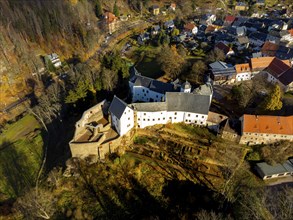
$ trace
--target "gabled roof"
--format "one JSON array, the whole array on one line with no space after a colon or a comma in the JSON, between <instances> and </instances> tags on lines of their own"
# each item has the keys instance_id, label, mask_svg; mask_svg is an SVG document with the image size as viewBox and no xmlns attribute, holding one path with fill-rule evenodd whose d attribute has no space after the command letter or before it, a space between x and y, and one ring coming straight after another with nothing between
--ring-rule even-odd
<instances>
[{"instance_id":1,"label":"gabled roof","mask_svg":"<svg viewBox=\"0 0 293 220\"><path fill-rule=\"evenodd\" d=\"M227 54L230 50L230 47L223 43L224 42L220 42L216 44L215 47L216 48L217 48L223 51L225 53L223 54Z\"/></svg>"},{"instance_id":2,"label":"gabled roof","mask_svg":"<svg viewBox=\"0 0 293 220\"><path fill-rule=\"evenodd\" d=\"M229 65L226 63L221 61L217 61L213 63L208 64L210 65L208 66L212 69L225 69L229 68Z\"/></svg>"},{"instance_id":3,"label":"gabled roof","mask_svg":"<svg viewBox=\"0 0 293 220\"><path fill-rule=\"evenodd\" d=\"M277 58L274 58L273 60L265 70L275 77L276 78L277 78L284 72L289 69L290 69L290 66L286 64L281 60Z\"/></svg>"},{"instance_id":4,"label":"gabled roof","mask_svg":"<svg viewBox=\"0 0 293 220\"><path fill-rule=\"evenodd\" d=\"M249 43L249 38L246 36L240 36L242 37L238 37L238 42L241 44L245 44Z\"/></svg>"},{"instance_id":5,"label":"gabled roof","mask_svg":"<svg viewBox=\"0 0 293 220\"><path fill-rule=\"evenodd\" d=\"M243 115L243 132L250 133L257 133L274 134L293 135L293 116L281 116L253 115L245 115L247 114Z\"/></svg>"},{"instance_id":6,"label":"gabled roof","mask_svg":"<svg viewBox=\"0 0 293 220\"><path fill-rule=\"evenodd\" d=\"M237 64L235 65L236 73L250 72L251 71L249 63L245 63L243 64Z\"/></svg>"},{"instance_id":7,"label":"gabled roof","mask_svg":"<svg viewBox=\"0 0 293 220\"><path fill-rule=\"evenodd\" d=\"M256 166L263 175L264 176L269 176L274 175L281 174L289 172L293 172L293 164L288 160L283 164L277 164L273 166L272 166L264 162L260 163L257 163Z\"/></svg>"},{"instance_id":8,"label":"gabled roof","mask_svg":"<svg viewBox=\"0 0 293 220\"><path fill-rule=\"evenodd\" d=\"M286 86L293 82L293 69L291 68L287 70L281 74L278 78L278 79L282 84Z\"/></svg>"},{"instance_id":9,"label":"gabled roof","mask_svg":"<svg viewBox=\"0 0 293 220\"><path fill-rule=\"evenodd\" d=\"M250 63L251 61L251 66L253 71L258 70L262 70L266 68L272 61L275 58L273 57L259 57L255 58L251 58Z\"/></svg>"},{"instance_id":10,"label":"gabled roof","mask_svg":"<svg viewBox=\"0 0 293 220\"><path fill-rule=\"evenodd\" d=\"M225 24L226 22L231 24L232 23L235 21L236 17L231 15L227 15L225 19Z\"/></svg>"},{"instance_id":11,"label":"gabled roof","mask_svg":"<svg viewBox=\"0 0 293 220\"><path fill-rule=\"evenodd\" d=\"M109 110L109 111L119 119L122 117L123 113L127 107L127 105L124 101L120 99L116 96L115 95L110 105Z\"/></svg>"},{"instance_id":12,"label":"gabled roof","mask_svg":"<svg viewBox=\"0 0 293 220\"><path fill-rule=\"evenodd\" d=\"M267 34L260 32L253 32L249 35L249 39L250 38L263 41L264 43L266 41L267 35Z\"/></svg>"},{"instance_id":13,"label":"gabled roof","mask_svg":"<svg viewBox=\"0 0 293 220\"><path fill-rule=\"evenodd\" d=\"M117 18L114 14L110 12L106 12L105 15L104 15L107 22L107 23L111 23L115 21Z\"/></svg>"},{"instance_id":14,"label":"gabled roof","mask_svg":"<svg viewBox=\"0 0 293 220\"><path fill-rule=\"evenodd\" d=\"M184 25L184 29L190 31L191 31L197 26L193 23L188 23Z\"/></svg>"},{"instance_id":15,"label":"gabled roof","mask_svg":"<svg viewBox=\"0 0 293 220\"><path fill-rule=\"evenodd\" d=\"M279 45L272 43L268 41L266 41L262 47L261 52L266 55L269 56L274 56L276 53L279 47Z\"/></svg>"},{"instance_id":16,"label":"gabled roof","mask_svg":"<svg viewBox=\"0 0 293 220\"><path fill-rule=\"evenodd\" d=\"M210 96L206 95L199 95L191 93L174 92L172 93L167 92L166 95L167 110L170 111L181 111L195 113L204 114L208 115L210 104Z\"/></svg>"}]
</instances>

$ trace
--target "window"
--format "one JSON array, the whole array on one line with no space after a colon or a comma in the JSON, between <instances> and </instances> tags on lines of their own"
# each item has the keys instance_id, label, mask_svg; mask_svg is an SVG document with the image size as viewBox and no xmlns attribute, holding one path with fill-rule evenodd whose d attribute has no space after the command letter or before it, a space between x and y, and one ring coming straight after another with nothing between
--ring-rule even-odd
<instances>
[{"instance_id":1,"label":"window","mask_svg":"<svg viewBox=\"0 0 293 220\"><path fill-rule=\"evenodd\" d=\"M146 113L143 114L146 115Z\"/></svg>"},{"instance_id":2,"label":"window","mask_svg":"<svg viewBox=\"0 0 293 220\"><path fill-rule=\"evenodd\" d=\"M142 120L145 121L145 119Z\"/></svg>"},{"instance_id":3,"label":"window","mask_svg":"<svg viewBox=\"0 0 293 220\"><path fill-rule=\"evenodd\" d=\"M162 119L165 120L165 117Z\"/></svg>"},{"instance_id":4,"label":"window","mask_svg":"<svg viewBox=\"0 0 293 220\"><path fill-rule=\"evenodd\" d=\"M130 120L130 117L127 119Z\"/></svg>"},{"instance_id":5,"label":"window","mask_svg":"<svg viewBox=\"0 0 293 220\"><path fill-rule=\"evenodd\" d=\"M185 118L185 122L188 122L187 118L186 120Z\"/></svg>"},{"instance_id":6,"label":"window","mask_svg":"<svg viewBox=\"0 0 293 220\"><path fill-rule=\"evenodd\" d=\"M169 117L170 121L172 118L173 117Z\"/></svg>"},{"instance_id":7,"label":"window","mask_svg":"<svg viewBox=\"0 0 293 220\"><path fill-rule=\"evenodd\" d=\"M144 88L142 91L145 92Z\"/></svg>"},{"instance_id":8,"label":"window","mask_svg":"<svg viewBox=\"0 0 293 220\"><path fill-rule=\"evenodd\" d=\"M176 120L176 117L173 118Z\"/></svg>"},{"instance_id":9,"label":"window","mask_svg":"<svg viewBox=\"0 0 293 220\"><path fill-rule=\"evenodd\" d=\"M177 112L175 112L174 115L177 115Z\"/></svg>"},{"instance_id":10,"label":"window","mask_svg":"<svg viewBox=\"0 0 293 220\"><path fill-rule=\"evenodd\" d=\"M128 124L127 127L130 127L130 124Z\"/></svg>"},{"instance_id":11,"label":"window","mask_svg":"<svg viewBox=\"0 0 293 220\"><path fill-rule=\"evenodd\" d=\"M150 119L147 120L150 121Z\"/></svg>"},{"instance_id":12,"label":"window","mask_svg":"<svg viewBox=\"0 0 293 220\"><path fill-rule=\"evenodd\" d=\"M203 124L203 122L199 122L202 124Z\"/></svg>"},{"instance_id":13,"label":"window","mask_svg":"<svg viewBox=\"0 0 293 220\"><path fill-rule=\"evenodd\" d=\"M188 121L191 122L191 120Z\"/></svg>"},{"instance_id":14,"label":"window","mask_svg":"<svg viewBox=\"0 0 293 220\"><path fill-rule=\"evenodd\" d=\"M188 114L188 117L190 117L190 114Z\"/></svg>"},{"instance_id":15,"label":"window","mask_svg":"<svg viewBox=\"0 0 293 220\"><path fill-rule=\"evenodd\" d=\"M147 93L149 93L148 89L146 92Z\"/></svg>"},{"instance_id":16,"label":"window","mask_svg":"<svg viewBox=\"0 0 293 220\"><path fill-rule=\"evenodd\" d=\"M138 118L138 121L140 121L140 118Z\"/></svg>"},{"instance_id":17,"label":"window","mask_svg":"<svg viewBox=\"0 0 293 220\"><path fill-rule=\"evenodd\" d=\"M198 118L198 115L196 115L196 118Z\"/></svg>"},{"instance_id":18,"label":"window","mask_svg":"<svg viewBox=\"0 0 293 220\"><path fill-rule=\"evenodd\" d=\"M204 118L204 116L201 117Z\"/></svg>"},{"instance_id":19,"label":"window","mask_svg":"<svg viewBox=\"0 0 293 220\"><path fill-rule=\"evenodd\" d=\"M160 118L158 118L158 121L160 121Z\"/></svg>"},{"instance_id":20,"label":"window","mask_svg":"<svg viewBox=\"0 0 293 220\"><path fill-rule=\"evenodd\" d=\"M155 121L155 119L152 120Z\"/></svg>"},{"instance_id":21,"label":"window","mask_svg":"<svg viewBox=\"0 0 293 220\"><path fill-rule=\"evenodd\" d=\"M156 98L158 98L158 95L156 95Z\"/></svg>"}]
</instances>

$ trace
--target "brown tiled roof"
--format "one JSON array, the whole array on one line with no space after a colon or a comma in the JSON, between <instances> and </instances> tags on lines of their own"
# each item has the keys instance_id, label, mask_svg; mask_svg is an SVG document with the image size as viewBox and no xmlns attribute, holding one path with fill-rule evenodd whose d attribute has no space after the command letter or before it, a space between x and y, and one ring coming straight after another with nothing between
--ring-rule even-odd
<instances>
[{"instance_id":1,"label":"brown tiled roof","mask_svg":"<svg viewBox=\"0 0 293 220\"><path fill-rule=\"evenodd\" d=\"M291 29L287 31L291 34L292 37L293 35L293 29Z\"/></svg>"},{"instance_id":2,"label":"brown tiled roof","mask_svg":"<svg viewBox=\"0 0 293 220\"><path fill-rule=\"evenodd\" d=\"M207 26L207 27L205 31L205 33L213 32L215 29L216 28L212 25L211 25Z\"/></svg>"},{"instance_id":3,"label":"brown tiled roof","mask_svg":"<svg viewBox=\"0 0 293 220\"><path fill-rule=\"evenodd\" d=\"M227 15L225 19L225 22L227 22L231 23L235 21L236 17L235 16Z\"/></svg>"},{"instance_id":4,"label":"brown tiled roof","mask_svg":"<svg viewBox=\"0 0 293 220\"><path fill-rule=\"evenodd\" d=\"M105 16L107 23L111 23L115 21L117 18L114 14L110 12L106 12L105 15Z\"/></svg>"},{"instance_id":5,"label":"brown tiled roof","mask_svg":"<svg viewBox=\"0 0 293 220\"><path fill-rule=\"evenodd\" d=\"M280 75L278 79L282 84L286 86L293 82L293 68L291 68L287 70Z\"/></svg>"},{"instance_id":6,"label":"brown tiled roof","mask_svg":"<svg viewBox=\"0 0 293 220\"><path fill-rule=\"evenodd\" d=\"M281 60L277 58L274 58L273 60L265 70L275 77L276 78L277 78L283 73L287 70L290 69L290 66L285 63Z\"/></svg>"},{"instance_id":7,"label":"brown tiled roof","mask_svg":"<svg viewBox=\"0 0 293 220\"><path fill-rule=\"evenodd\" d=\"M230 51L230 47L223 43L224 42L220 42L216 44L215 47L216 48L220 49L221 50L226 54Z\"/></svg>"},{"instance_id":8,"label":"brown tiled roof","mask_svg":"<svg viewBox=\"0 0 293 220\"><path fill-rule=\"evenodd\" d=\"M236 73L250 72L251 71L249 63L245 63L243 64L237 64L235 65Z\"/></svg>"},{"instance_id":9,"label":"brown tiled roof","mask_svg":"<svg viewBox=\"0 0 293 220\"><path fill-rule=\"evenodd\" d=\"M263 116L253 115L243 115L243 132L250 133L257 133L276 134L293 135L293 116L267 116L261 115Z\"/></svg>"},{"instance_id":10,"label":"brown tiled roof","mask_svg":"<svg viewBox=\"0 0 293 220\"><path fill-rule=\"evenodd\" d=\"M279 47L279 45L272 43L268 41L266 41L262 47L261 51L262 53L267 55L268 56L275 56L276 53Z\"/></svg>"},{"instance_id":11,"label":"brown tiled roof","mask_svg":"<svg viewBox=\"0 0 293 220\"><path fill-rule=\"evenodd\" d=\"M251 64L252 71L259 71L264 69L270 65L270 64L274 59L274 57L258 57L256 58L251 58L250 62ZM290 66L290 61L288 60L282 60L282 62L283 62L289 66Z\"/></svg>"},{"instance_id":12,"label":"brown tiled roof","mask_svg":"<svg viewBox=\"0 0 293 220\"><path fill-rule=\"evenodd\" d=\"M191 23L186 24L184 25L184 29L191 31L192 31L195 26L195 24Z\"/></svg>"}]
</instances>

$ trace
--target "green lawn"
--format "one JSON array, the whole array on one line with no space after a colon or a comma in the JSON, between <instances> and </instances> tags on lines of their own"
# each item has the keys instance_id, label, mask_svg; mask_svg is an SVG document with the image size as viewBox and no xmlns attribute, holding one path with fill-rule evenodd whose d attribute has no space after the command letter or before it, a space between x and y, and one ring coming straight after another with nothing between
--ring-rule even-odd
<instances>
[{"instance_id":1,"label":"green lawn","mask_svg":"<svg viewBox=\"0 0 293 220\"><path fill-rule=\"evenodd\" d=\"M0 202L10 198L13 198L21 194L26 187L32 186L35 182L36 177L42 161L43 147L43 140L40 131L34 129L40 128L39 123L32 116L28 115L13 124L6 126L4 132L0 136L0 193Z\"/></svg>"},{"instance_id":2,"label":"green lawn","mask_svg":"<svg viewBox=\"0 0 293 220\"><path fill-rule=\"evenodd\" d=\"M3 133L0 134L0 148L1 150L1 145L5 142L14 142L19 139L34 131L35 129L40 128L38 121L31 115L27 115L25 116L16 122L12 124L7 124L4 129Z\"/></svg>"}]
</instances>

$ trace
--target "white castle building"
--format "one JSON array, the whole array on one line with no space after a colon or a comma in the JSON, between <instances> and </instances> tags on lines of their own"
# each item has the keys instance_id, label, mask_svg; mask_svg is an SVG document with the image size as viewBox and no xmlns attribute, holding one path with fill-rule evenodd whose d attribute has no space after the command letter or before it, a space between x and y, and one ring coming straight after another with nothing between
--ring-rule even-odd
<instances>
[{"instance_id":1,"label":"white castle building","mask_svg":"<svg viewBox=\"0 0 293 220\"><path fill-rule=\"evenodd\" d=\"M129 84L132 96L132 103L128 104L115 96L110 105L109 111L111 115L112 125L121 137L133 128L143 128L157 124L177 123L182 122L189 124L194 124L202 126L206 125L206 120L207 120L212 97L212 88L210 84L203 85L192 91L191 85L187 81L181 85L177 82L171 83L166 83L146 77L142 76L135 70L135 72L131 78Z\"/></svg>"}]
</instances>

